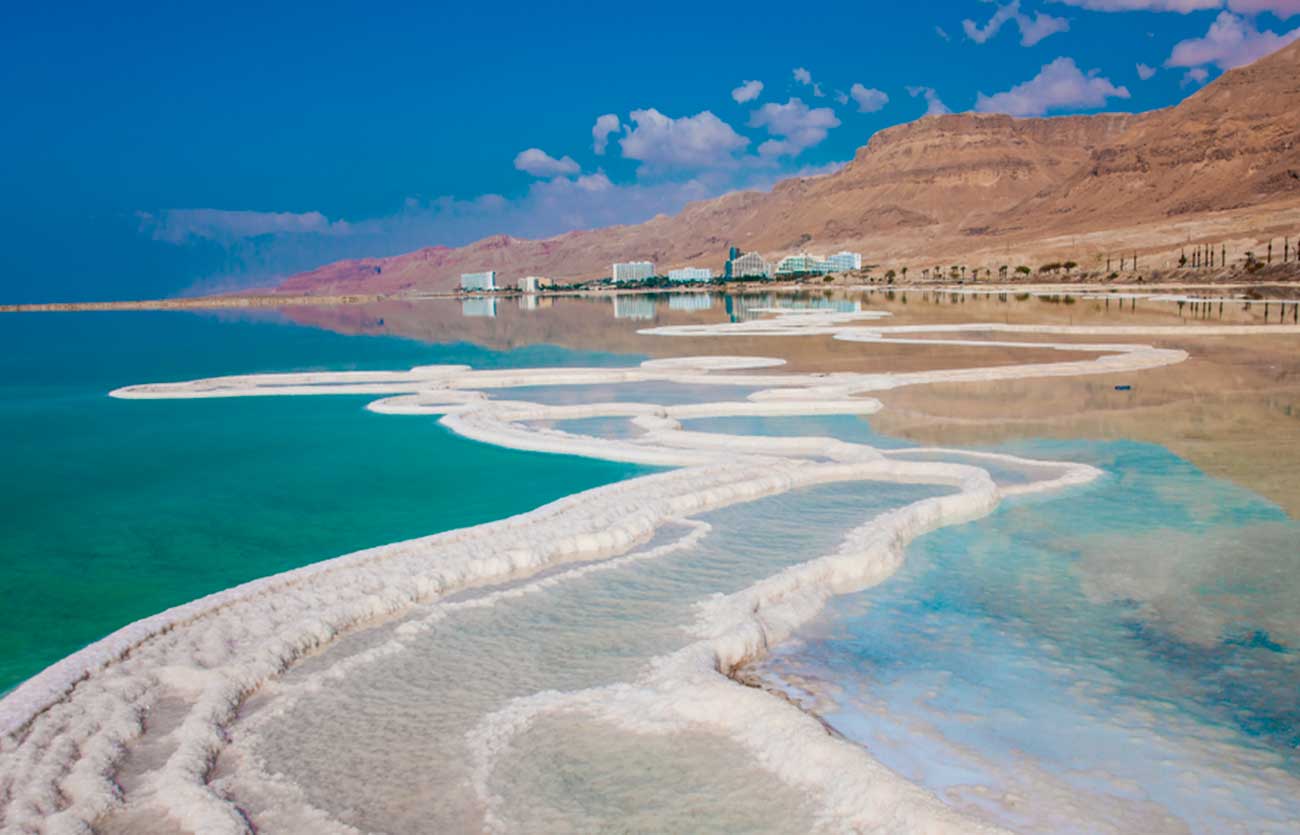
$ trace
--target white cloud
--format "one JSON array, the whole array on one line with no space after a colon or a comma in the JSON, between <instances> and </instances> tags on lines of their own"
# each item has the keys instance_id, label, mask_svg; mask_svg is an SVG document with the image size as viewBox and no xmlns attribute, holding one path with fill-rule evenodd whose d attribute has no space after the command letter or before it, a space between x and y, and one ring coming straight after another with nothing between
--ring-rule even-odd
<instances>
[{"instance_id":1,"label":"white cloud","mask_svg":"<svg viewBox=\"0 0 1300 835\"><path fill-rule=\"evenodd\" d=\"M946 42L951 42L951 37L941 26L935 26L935 31L936 35Z\"/></svg>"},{"instance_id":2,"label":"white cloud","mask_svg":"<svg viewBox=\"0 0 1300 835\"><path fill-rule=\"evenodd\" d=\"M922 95L927 104L926 116L933 116L951 113L951 111L939 97L936 91L932 87L918 86L910 86L906 88L909 95L914 98Z\"/></svg>"},{"instance_id":3,"label":"white cloud","mask_svg":"<svg viewBox=\"0 0 1300 835\"><path fill-rule=\"evenodd\" d=\"M1281 35L1268 31L1258 31L1252 21L1225 11L1220 13L1203 37L1184 40L1175 45L1166 65L1170 67L1195 67L1212 64L1223 70L1230 69L1250 63L1283 47L1300 38L1300 28Z\"/></svg>"},{"instance_id":4,"label":"white cloud","mask_svg":"<svg viewBox=\"0 0 1300 835\"><path fill-rule=\"evenodd\" d=\"M1114 12L1142 11L1188 13L1200 11L1226 8L1241 14L1253 15L1268 11L1280 18L1285 19L1300 13L1300 0L1161 0L1055 0L1062 3L1095 11Z\"/></svg>"},{"instance_id":5,"label":"white cloud","mask_svg":"<svg viewBox=\"0 0 1300 835\"><path fill-rule=\"evenodd\" d=\"M811 108L798 98L790 98L786 104L768 103L752 113L749 123L750 127L762 127L775 138L763 142L758 149L759 156L769 159L785 156L796 156L804 150L820 143L825 139L829 130L842 124L830 107Z\"/></svg>"},{"instance_id":6,"label":"white cloud","mask_svg":"<svg viewBox=\"0 0 1300 835\"><path fill-rule=\"evenodd\" d=\"M569 156L557 159L538 148L530 148L518 153L514 159L514 168L537 177L548 178L564 175L571 175L579 173L580 166Z\"/></svg>"},{"instance_id":7,"label":"white cloud","mask_svg":"<svg viewBox=\"0 0 1300 835\"><path fill-rule=\"evenodd\" d=\"M1157 70L1143 63L1136 64L1136 70L1139 77L1142 81L1150 80L1156 74Z\"/></svg>"},{"instance_id":8,"label":"white cloud","mask_svg":"<svg viewBox=\"0 0 1300 835\"><path fill-rule=\"evenodd\" d=\"M1008 91L989 96L979 93L974 109L980 112L1004 113L1015 116L1040 116L1052 110L1097 108L1105 106L1111 98L1129 99L1130 94L1126 87L1116 85L1094 71L1084 75L1071 58L1061 57L1043 67L1038 75Z\"/></svg>"},{"instance_id":9,"label":"white cloud","mask_svg":"<svg viewBox=\"0 0 1300 835\"><path fill-rule=\"evenodd\" d=\"M1223 0L1056 0L1065 4L1096 11L1111 12L1146 11L1188 13L1203 10L1223 7Z\"/></svg>"},{"instance_id":10,"label":"white cloud","mask_svg":"<svg viewBox=\"0 0 1300 835\"><path fill-rule=\"evenodd\" d=\"M1253 15L1267 10L1283 20L1300 13L1300 0L1229 0L1228 6L1232 10L1239 13Z\"/></svg>"},{"instance_id":11,"label":"white cloud","mask_svg":"<svg viewBox=\"0 0 1300 835\"><path fill-rule=\"evenodd\" d=\"M605 153L610 135L617 132L622 128L619 117L614 114L605 114L598 117L592 129L593 143L593 149L596 154L601 155Z\"/></svg>"},{"instance_id":12,"label":"white cloud","mask_svg":"<svg viewBox=\"0 0 1300 835\"><path fill-rule=\"evenodd\" d=\"M268 236L301 234L324 235L346 235L352 230L346 221L331 221L322 213L315 211L300 213L198 208L194 209L167 209L156 212L136 212L140 231L155 240L175 244L206 240L228 245L238 241Z\"/></svg>"},{"instance_id":13,"label":"white cloud","mask_svg":"<svg viewBox=\"0 0 1300 835\"><path fill-rule=\"evenodd\" d=\"M738 103L746 103L755 100L761 93L764 88L764 84L760 81L756 80L745 80L736 88L732 90L731 95L734 100Z\"/></svg>"},{"instance_id":14,"label":"white cloud","mask_svg":"<svg viewBox=\"0 0 1300 835\"><path fill-rule=\"evenodd\" d=\"M859 112L868 113L880 111L889 101L889 96L882 91L872 88L868 88L859 83L854 83L850 89L849 96L857 103Z\"/></svg>"},{"instance_id":15,"label":"white cloud","mask_svg":"<svg viewBox=\"0 0 1300 835\"><path fill-rule=\"evenodd\" d=\"M820 83L814 82L810 72L802 66L793 70L793 76L796 82L801 85L811 87L814 97L824 97L825 95Z\"/></svg>"},{"instance_id":16,"label":"white cloud","mask_svg":"<svg viewBox=\"0 0 1300 835\"><path fill-rule=\"evenodd\" d=\"M697 169L726 165L734 161L734 154L746 148L750 142L708 110L690 117L672 118L652 108L633 111L629 117L635 125L620 141L623 156L640 161L650 170Z\"/></svg>"},{"instance_id":17,"label":"white cloud","mask_svg":"<svg viewBox=\"0 0 1300 835\"><path fill-rule=\"evenodd\" d=\"M1012 0L1007 4L998 6L989 21L982 28L971 19L963 20L962 26L967 37L980 45L992 38L1008 23L1015 23L1020 30L1022 46L1033 46L1053 34L1069 30L1069 20L1038 12L1031 17L1021 11L1019 0Z\"/></svg>"}]
</instances>

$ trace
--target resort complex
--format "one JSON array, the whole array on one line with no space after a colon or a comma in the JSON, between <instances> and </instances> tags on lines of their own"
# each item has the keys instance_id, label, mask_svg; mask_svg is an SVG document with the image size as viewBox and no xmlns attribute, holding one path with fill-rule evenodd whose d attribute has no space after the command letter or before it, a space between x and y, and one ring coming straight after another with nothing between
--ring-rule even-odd
<instances>
[{"instance_id":1,"label":"resort complex","mask_svg":"<svg viewBox=\"0 0 1300 835\"><path fill-rule=\"evenodd\" d=\"M583 280L563 285L553 279L535 275L522 276L514 282L514 288L522 294L536 294L561 287L582 288L606 284L650 287L736 281L759 281L781 278L796 279L862 270L863 261L861 253L842 251L826 257L801 253L785 256L774 266L755 250L744 254L738 247L730 246L721 273L711 268L689 265L674 268L661 275L652 260L637 260L612 263L609 278ZM510 288L509 281L504 287L499 283L497 271L461 273L458 290L462 293L488 293Z\"/></svg>"}]
</instances>

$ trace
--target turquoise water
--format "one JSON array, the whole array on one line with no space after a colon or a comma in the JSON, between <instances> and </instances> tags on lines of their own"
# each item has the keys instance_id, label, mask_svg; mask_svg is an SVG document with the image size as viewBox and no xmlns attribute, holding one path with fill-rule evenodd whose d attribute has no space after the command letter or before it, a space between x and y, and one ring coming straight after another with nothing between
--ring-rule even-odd
<instances>
[{"instance_id":1,"label":"turquoise water","mask_svg":"<svg viewBox=\"0 0 1300 835\"><path fill-rule=\"evenodd\" d=\"M0 543L0 691L126 623L228 586L363 548L510 516L574 492L645 472L642 468L575 458L509 451L461 439L442 429L434 418L381 416L365 411L366 397L248 398L178 401L111 400L106 392L122 385L236 373L318 369L405 368L418 364L463 363L477 368L633 364L641 357L584 353L543 345L501 353L465 344L434 345L384 337L350 337L293 325L272 314L234 317L150 312L6 315L0 322L0 453L5 463L0 488L4 535ZM501 471L511 472L509 489L501 487Z\"/></svg>"},{"instance_id":2,"label":"turquoise water","mask_svg":"<svg viewBox=\"0 0 1300 835\"><path fill-rule=\"evenodd\" d=\"M1193 831L1289 831L1300 815L1300 656L1300 528L1282 510L1252 493L1208 476L1160 447L1130 442L1033 442L1006 450L1034 457L1086 461L1107 471L1102 482L1052 498L1012 500L988 519L930 534L912 545L904 569L879 588L834 600L818 621L772 660L770 668L802 690L830 698L820 706L831 723L898 772L939 792L949 801L1020 829L1066 831L1159 831L1185 824Z\"/></svg>"}]
</instances>

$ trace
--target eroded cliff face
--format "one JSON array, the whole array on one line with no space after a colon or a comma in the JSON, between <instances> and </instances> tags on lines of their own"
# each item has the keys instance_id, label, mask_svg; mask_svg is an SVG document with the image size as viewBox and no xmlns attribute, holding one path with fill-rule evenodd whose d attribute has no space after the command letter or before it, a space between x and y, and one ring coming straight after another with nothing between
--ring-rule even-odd
<instances>
[{"instance_id":1,"label":"eroded cliff face","mask_svg":"<svg viewBox=\"0 0 1300 835\"><path fill-rule=\"evenodd\" d=\"M774 258L804 248L821 251L853 246L879 261L943 259L1012 251L1025 258L1067 252L1068 236L1090 236L1092 249L1106 249L1108 236L1126 248L1154 251L1193 236L1193 221L1213 217L1216 236L1258 233L1261 209L1300 209L1300 46L1299 42L1248 67L1232 71L1175 107L1140 115L1116 114L1030 119L981 114L955 114L927 118L880 132L842 169L826 176L789 179L765 193L740 192L688 205L681 213L635 225L575 232L540 241L493 236L461 248L432 247L395 257L338 262L288 279L279 289L287 293L385 293L451 289L462 271L496 269L507 279L530 273L577 281L608 275L612 261L648 258L664 269L691 263L719 268L728 243Z\"/></svg>"},{"instance_id":2,"label":"eroded cliff face","mask_svg":"<svg viewBox=\"0 0 1300 835\"><path fill-rule=\"evenodd\" d=\"M1231 71L1178 106L1144 115L1115 138L1094 148L1089 161L1059 186L1019 209L1023 212L1050 212L1058 228L1094 227L1110 216L1129 223L1190 217L1209 212L1233 210L1281 200L1300 202L1300 42L1252 65Z\"/></svg>"}]
</instances>

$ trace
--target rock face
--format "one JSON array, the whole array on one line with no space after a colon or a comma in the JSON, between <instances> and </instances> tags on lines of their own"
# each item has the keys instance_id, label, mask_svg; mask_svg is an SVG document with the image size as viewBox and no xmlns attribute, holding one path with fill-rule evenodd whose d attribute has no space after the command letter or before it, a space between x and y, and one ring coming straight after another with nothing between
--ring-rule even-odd
<instances>
[{"instance_id":1,"label":"rock face","mask_svg":"<svg viewBox=\"0 0 1300 835\"><path fill-rule=\"evenodd\" d=\"M541 241L494 236L460 248L432 247L399 256L338 262L288 279L278 290L288 293L385 293L453 288L461 272L494 268L507 280L529 273L576 280L605 276L615 260L652 259L662 270L690 263L719 268L728 243L775 258L801 249L826 252L845 247L863 251L870 262L895 264L988 263L996 259L1068 256L1084 264L1115 247L1158 254L1189 240L1213 240L1264 234L1300 209L1300 41L1248 67L1233 70L1175 107L1138 115L1114 114L1033 119L977 114L936 116L881 131L843 168L833 174L781 181L769 193L739 192L688 205L681 213L635 225L574 232Z\"/></svg>"}]
</instances>

